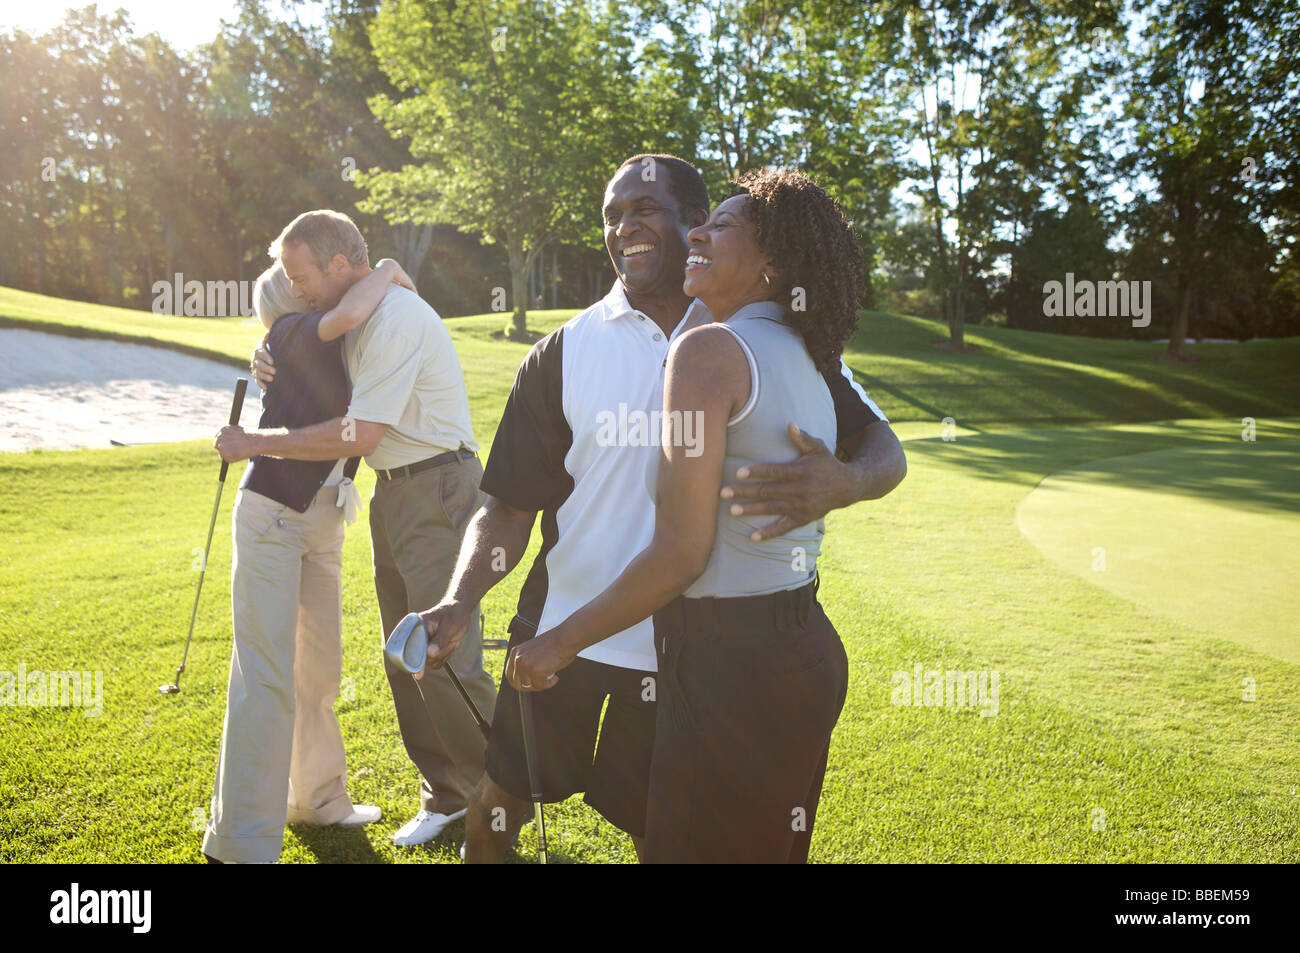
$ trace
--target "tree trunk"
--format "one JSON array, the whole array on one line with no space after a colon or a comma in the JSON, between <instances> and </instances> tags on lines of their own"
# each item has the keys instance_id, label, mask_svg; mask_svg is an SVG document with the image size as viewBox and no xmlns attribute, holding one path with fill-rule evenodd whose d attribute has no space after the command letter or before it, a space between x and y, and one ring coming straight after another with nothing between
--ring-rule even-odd
<instances>
[{"instance_id":1,"label":"tree trunk","mask_svg":"<svg viewBox=\"0 0 1300 953\"><path fill-rule=\"evenodd\" d=\"M38 190L36 194L38 198L36 204L40 210L35 222L35 231L37 239L35 261L35 291L39 294L45 294L45 284L47 249L47 229L46 224L49 220L49 203L44 193Z\"/></svg>"},{"instance_id":2,"label":"tree trunk","mask_svg":"<svg viewBox=\"0 0 1300 953\"><path fill-rule=\"evenodd\" d=\"M529 278L528 272L531 262L530 257L525 254L522 236L513 233L507 236L507 252L512 281L512 295L514 306L511 324L504 329L506 336L522 339L526 336L527 297Z\"/></svg>"},{"instance_id":3,"label":"tree trunk","mask_svg":"<svg viewBox=\"0 0 1300 953\"><path fill-rule=\"evenodd\" d=\"M961 352L964 348L964 301L960 284L954 290L953 300L948 310L949 314L948 326L950 333L950 337L954 350Z\"/></svg>"},{"instance_id":4,"label":"tree trunk","mask_svg":"<svg viewBox=\"0 0 1300 953\"><path fill-rule=\"evenodd\" d=\"M1177 306L1173 323L1171 327L1169 345L1167 354L1170 358L1182 360L1184 354L1184 344L1187 334L1191 297L1191 281L1181 273L1178 278L1177 289Z\"/></svg>"},{"instance_id":5,"label":"tree trunk","mask_svg":"<svg viewBox=\"0 0 1300 953\"><path fill-rule=\"evenodd\" d=\"M170 213L164 211L163 227L164 271L163 278L170 284L174 279L176 257L174 253L175 239L173 222ZM173 310L179 310L177 302L173 302Z\"/></svg>"},{"instance_id":6,"label":"tree trunk","mask_svg":"<svg viewBox=\"0 0 1300 953\"><path fill-rule=\"evenodd\" d=\"M45 286L44 282L46 269L45 268L46 251L45 246L45 231L43 222L37 222L37 229L38 240L35 259L35 291L39 294L45 294Z\"/></svg>"},{"instance_id":7,"label":"tree trunk","mask_svg":"<svg viewBox=\"0 0 1300 953\"><path fill-rule=\"evenodd\" d=\"M964 249L958 248L957 267L948 323L951 341L955 350L960 353L964 348L964 323L965 317L964 278L965 258Z\"/></svg>"},{"instance_id":8,"label":"tree trunk","mask_svg":"<svg viewBox=\"0 0 1300 953\"><path fill-rule=\"evenodd\" d=\"M402 223L394 227L394 241L399 262L412 280L418 282L419 274L431 243L433 225L418 225L410 223Z\"/></svg>"}]
</instances>

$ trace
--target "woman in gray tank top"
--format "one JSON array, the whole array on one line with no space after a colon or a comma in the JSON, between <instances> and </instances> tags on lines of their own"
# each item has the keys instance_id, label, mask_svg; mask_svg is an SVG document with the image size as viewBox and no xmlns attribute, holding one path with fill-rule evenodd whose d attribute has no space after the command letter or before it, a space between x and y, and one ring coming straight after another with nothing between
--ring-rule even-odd
<instances>
[{"instance_id":1,"label":"woman in gray tank top","mask_svg":"<svg viewBox=\"0 0 1300 953\"><path fill-rule=\"evenodd\" d=\"M647 807L645 858L647 862L799 862L806 860L831 739L847 690L847 658L838 635L816 600L816 566L825 525L820 520L765 541L757 538L766 519L735 516L720 491L742 468L760 461L792 461L800 456L791 427L835 446L836 419L822 371L835 364L856 327L864 259L841 212L825 191L798 172L761 172L740 178L739 193L719 204L705 224L693 230L683 290L705 303L715 322L687 331L672 345L666 366L661 446L649 480L657 502L655 538L599 597L512 655L506 674L533 691L548 688L578 651L653 614L658 661L656 734Z\"/></svg>"}]
</instances>

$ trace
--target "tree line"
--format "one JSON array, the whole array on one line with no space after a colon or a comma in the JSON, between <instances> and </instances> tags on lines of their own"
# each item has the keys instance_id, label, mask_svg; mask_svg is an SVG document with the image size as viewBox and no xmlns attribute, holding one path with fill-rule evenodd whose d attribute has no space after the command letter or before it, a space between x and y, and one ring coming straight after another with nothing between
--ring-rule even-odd
<instances>
[{"instance_id":1,"label":"tree line","mask_svg":"<svg viewBox=\"0 0 1300 953\"><path fill-rule=\"evenodd\" d=\"M1088 335L1168 338L1175 357L1188 337L1262 337L1300 334L1300 162L1294 142L1300 118L1300 7L1285 0L684 0L328 0L320 26L273 14L267 0L243 0L212 42L180 52L156 34L138 34L125 14L77 10L45 35L0 31L0 176L0 284L83 300L149 309L161 281L251 281L266 265L265 247L283 225L306 208L333 207L355 216L375 254L398 258L443 315L508 310L510 333L523 334L531 306L586 306L613 281L601 240L601 190L618 161L637 152L672 152L696 161L716 198L739 171L776 164L809 171L839 199L873 265L863 303L946 321L951 349L964 350L963 327L972 322Z\"/></svg>"}]
</instances>

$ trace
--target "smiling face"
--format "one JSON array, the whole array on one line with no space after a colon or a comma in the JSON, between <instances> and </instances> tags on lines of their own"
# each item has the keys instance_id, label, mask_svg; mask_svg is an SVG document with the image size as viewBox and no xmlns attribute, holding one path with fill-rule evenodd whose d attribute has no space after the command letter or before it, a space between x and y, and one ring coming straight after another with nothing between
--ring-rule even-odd
<instances>
[{"instance_id":1,"label":"smiling face","mask_svg":"<svg viewBox=\"0 0 1300 953\"><path fill-rule=\"evenodd\" d=\"M756 227L745 212L749 197L741 193L726 200L716 207L705 224L690 231L688 256L683 287L686 294L701 298L716 318L723 319L744 304L769 299L772 286L762 277L765 270L772 279L775 270L758 246Z\"/></svg>"},{"instance_id":2,"label":"smiling face","mask_svg":"<svg viewBox=\"0 0 1300 953\"><path fill-rule=\"evenodd\" d=\"M316 263L309 247L304 243L295 244L287 243L282 248L281 261L285 272L291 282L293 297L306 302L311 311L327 310L333 307L356 279L343 254L335 255L323 271Z\"/></svg>"},{"instance_id":3,"label":"smiling face","mask_svg":"<svg viewBox=\"0 0 1300 953\"><path fill-rule=\"evenodd\" d=\"M682 222L677 201L670 191L668 174L662 167L652 181L644 181L641 164L634 164L619 171L607 186L604 198L604 232L606 247L619 278L630 295L678 294L685 264L687 223Z\"/></svg>"}]
</instances>

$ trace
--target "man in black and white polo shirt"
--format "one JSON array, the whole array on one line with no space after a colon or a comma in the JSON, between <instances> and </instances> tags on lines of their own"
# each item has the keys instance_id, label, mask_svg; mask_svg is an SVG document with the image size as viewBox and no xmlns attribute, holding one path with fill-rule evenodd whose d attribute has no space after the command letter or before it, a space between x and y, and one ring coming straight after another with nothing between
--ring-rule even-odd
<instances>
[{"instance_id":1,"label":"man in black and white polo shirt","mask_svg":"<svg viewBox=\"0 0 1300 953\"><path fill-rule=\"evenodd\" d=\"M605 242L619 279L608 295L535 344L519 369L480 486L488 497L466 532L451 582L441 603L421 615L430 634L429 667L438 667L467 632L473 606L523 557L537 513L542 513L542 547L521 590L518 612L509 626L511 648L550 628L600 594L653 538L654 508L646 488L646 468L660 439L649 415L662 409L663 369L671 339L713 317L682 291L688 232L708 218L708 193L697 169L675 156L645 155L628 158L608 184L604 200ZM554 803L579 792L606 819L632 836L640 857L655 720L655 656L652 622L647 619L588 648L558 675L556 687L533 695L543 800ZM768 537L819 519L832 509L888 494L906 473L902 450L883 415L844 368L826 378L836 408L839 449L850 458L843 464L822 443L800 435L801 459L751 476L766 479L751 486L723 488L747 514L778 516L762 533ZM487 751L485 773L469 802L466 861L498 862L529 813L529 787L522 748L518 695L503 678Z\"/></svg>"}]
</instances>

